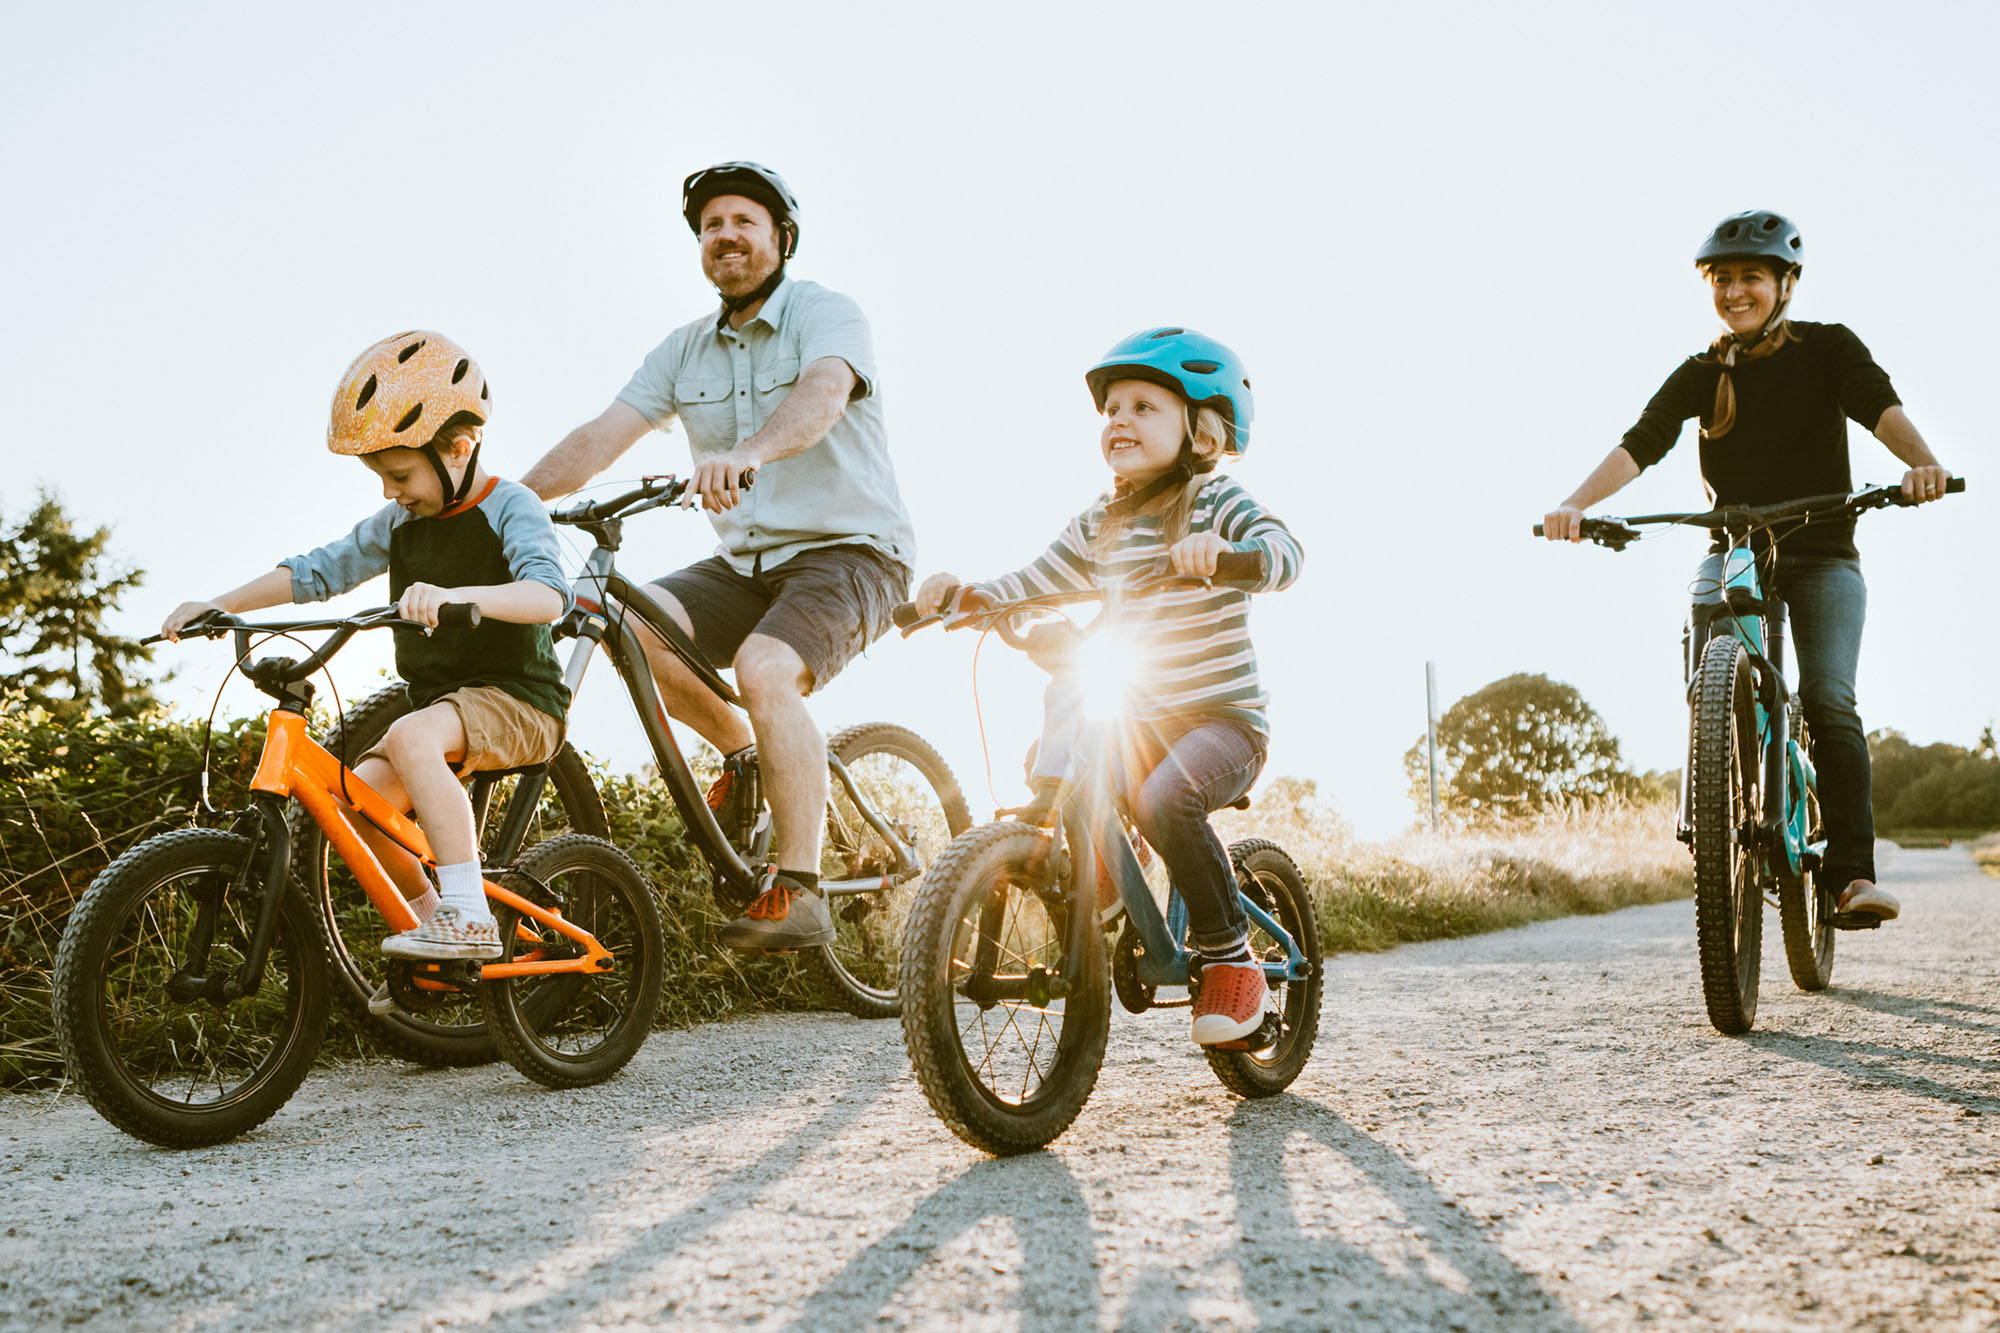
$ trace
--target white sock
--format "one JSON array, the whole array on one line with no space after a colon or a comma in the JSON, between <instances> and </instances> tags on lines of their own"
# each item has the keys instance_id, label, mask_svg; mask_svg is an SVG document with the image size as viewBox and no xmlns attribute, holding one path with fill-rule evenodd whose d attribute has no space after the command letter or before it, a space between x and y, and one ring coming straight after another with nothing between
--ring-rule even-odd
<instances>
[{"instance_id":1,"label":"white sock","mask_svg":"<svg viewBox=\"0 0 2000 1333\"><path fill-rule=\"evenodd\" d=\"M485 896L480 862L475 860L463 863L437 866L437 874L442 904L453 907L467 920L480 921L493 919Z\"/></svg>"},{"instance_id":2,"label":"white sock","mask_svg":"<svg viewBox=\"0 0 2000 1333\"><path fill-rule=\"evenodd\" d=\"M436 888L427 890L423 895L407 900L407 904L415 916L419 925L429 920L442 901Z\"/></svg>"}]
</instances>

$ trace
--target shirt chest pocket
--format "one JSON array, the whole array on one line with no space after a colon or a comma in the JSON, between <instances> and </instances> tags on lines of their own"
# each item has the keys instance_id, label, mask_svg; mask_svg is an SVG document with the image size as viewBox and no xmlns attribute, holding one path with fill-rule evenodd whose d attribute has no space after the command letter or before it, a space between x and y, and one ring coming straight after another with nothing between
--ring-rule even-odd
<instances>
[{"instance_id":1,"label":"shirt chest pocket","mask_svg":"<svg viewBox=\"0 0 2000 1333\"><path fill-rule=\"evenodd\" d=\"M785 358L755 372L754 380L757 402L757 424L760 429L779 404L795 385L801 369L801 362L796 358Z\"/></svg>"},{"instance_id":2,"label":"shirt chest pocket","mask_svg":"<svg viewBox=\"0 0 2000 1333\"><path fill-rule=\"evenodd\" d=\"M675 384L675 408L687 431L692 448L697 456L729 450L738 442L735 409L730 400L735 384L728 378L682 379Z\"/></svg>"}]
</instances>

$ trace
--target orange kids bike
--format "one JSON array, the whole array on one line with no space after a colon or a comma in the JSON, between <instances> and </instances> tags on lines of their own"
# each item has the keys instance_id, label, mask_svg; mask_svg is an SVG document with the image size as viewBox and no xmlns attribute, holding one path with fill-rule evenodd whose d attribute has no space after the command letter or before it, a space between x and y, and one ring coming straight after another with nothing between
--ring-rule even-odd
<instances>
[{"instance_id":1,"label":"orange kids bike","mask_svg":"<svg viewBox=\"0 0 2000 1333\"><path fill-rule=\"evenodd\" d=\"M275 700L248 807L229 829L187 829L148 839L117 858L90 886L71 915L57 955L52 988L55 1025L69 1077L106 1119L137 1138L165 1146L204 1146L240 1135L274 1115L304 1080L325 1032L331 985L322 920L295 878L287 805L294 800L342 858L391 933L415 927L414 913L348 819L357 815L433 866L423 832L306 733L313 675L359 630L407 625L389 608L350 618L253 625L214 613L182 629L183 637L235 634L238 666L255 686ZM582 1086L609 1078L627 1063L649 1032L664 981L663 926L653 894L631 860L602 838L566 834L535 845L485 881L505 951L498 961L391 961L388 982L400 1006L415 1011L475 995L498 1052L526 1076L550 1087ZM252 631L291 632L333 630L303 662L280 656L250 660ZM447 606L440 624L477 624L476 606Z\"/></svg>"}]
</instances>

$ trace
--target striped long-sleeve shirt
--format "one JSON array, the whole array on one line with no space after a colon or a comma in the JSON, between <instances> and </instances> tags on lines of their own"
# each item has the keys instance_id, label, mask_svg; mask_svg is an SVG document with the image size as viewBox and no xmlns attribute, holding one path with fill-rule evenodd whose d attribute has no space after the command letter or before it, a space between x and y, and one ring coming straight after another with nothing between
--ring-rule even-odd
<instances>
[{"instance_id":1,"label":"striped long-sleeve shirt","mask_svg":"<svg viewBox=\"0 0 2000 1333\"><path fill-rule=\"evenodd\" d=\"M1263 553L1264 578L1250 590L1235 586L1165 588L1144 592L1120 602L1118 618L1137 657L1136 677L1128 697L1128 716L1135 721L1156 723L1189 716L1226 717L1268 735L1267 703L1248 630L1249 592L1285 589L1299 576L1304 553L1294 534L1232 478L1214 474L1203 485L1190 511L1189 534L1214 532L1239 551ZM1000 578L973 585L1003 600L1054 592L1116 586L1152 572L1167 550L1160 513L1135 515L1101 557L1093 555L1113 497L1108 493L1070 521L1058 538L1030 565Z\"/></svg>"}]
</instances>

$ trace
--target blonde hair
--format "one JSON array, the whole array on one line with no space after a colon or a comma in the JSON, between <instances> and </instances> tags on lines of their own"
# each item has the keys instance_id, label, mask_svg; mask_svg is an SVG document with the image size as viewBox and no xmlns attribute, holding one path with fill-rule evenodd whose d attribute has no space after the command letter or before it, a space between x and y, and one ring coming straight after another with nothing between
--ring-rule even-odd
<instances>
[{"instance_id":1,"label":"blonde hair","mask_svg":"<svg viewBox=\"0 0 2000 1333\"><path fill-rule=\"evenodd\" d=\"M1106 519L1096 536L1092 554L1102 560L1131 528L1133 520L1143 513L1161 515L1160 532L1163 543L1170 546L1187 536L1192 512L1200 492L1224 452L1231 435L1229 421L1215 406L1206 404L1186 407L1189 449L1196 472L1182 487L1156 498L1143 507Z\"/></svg>"}]
</instances>

